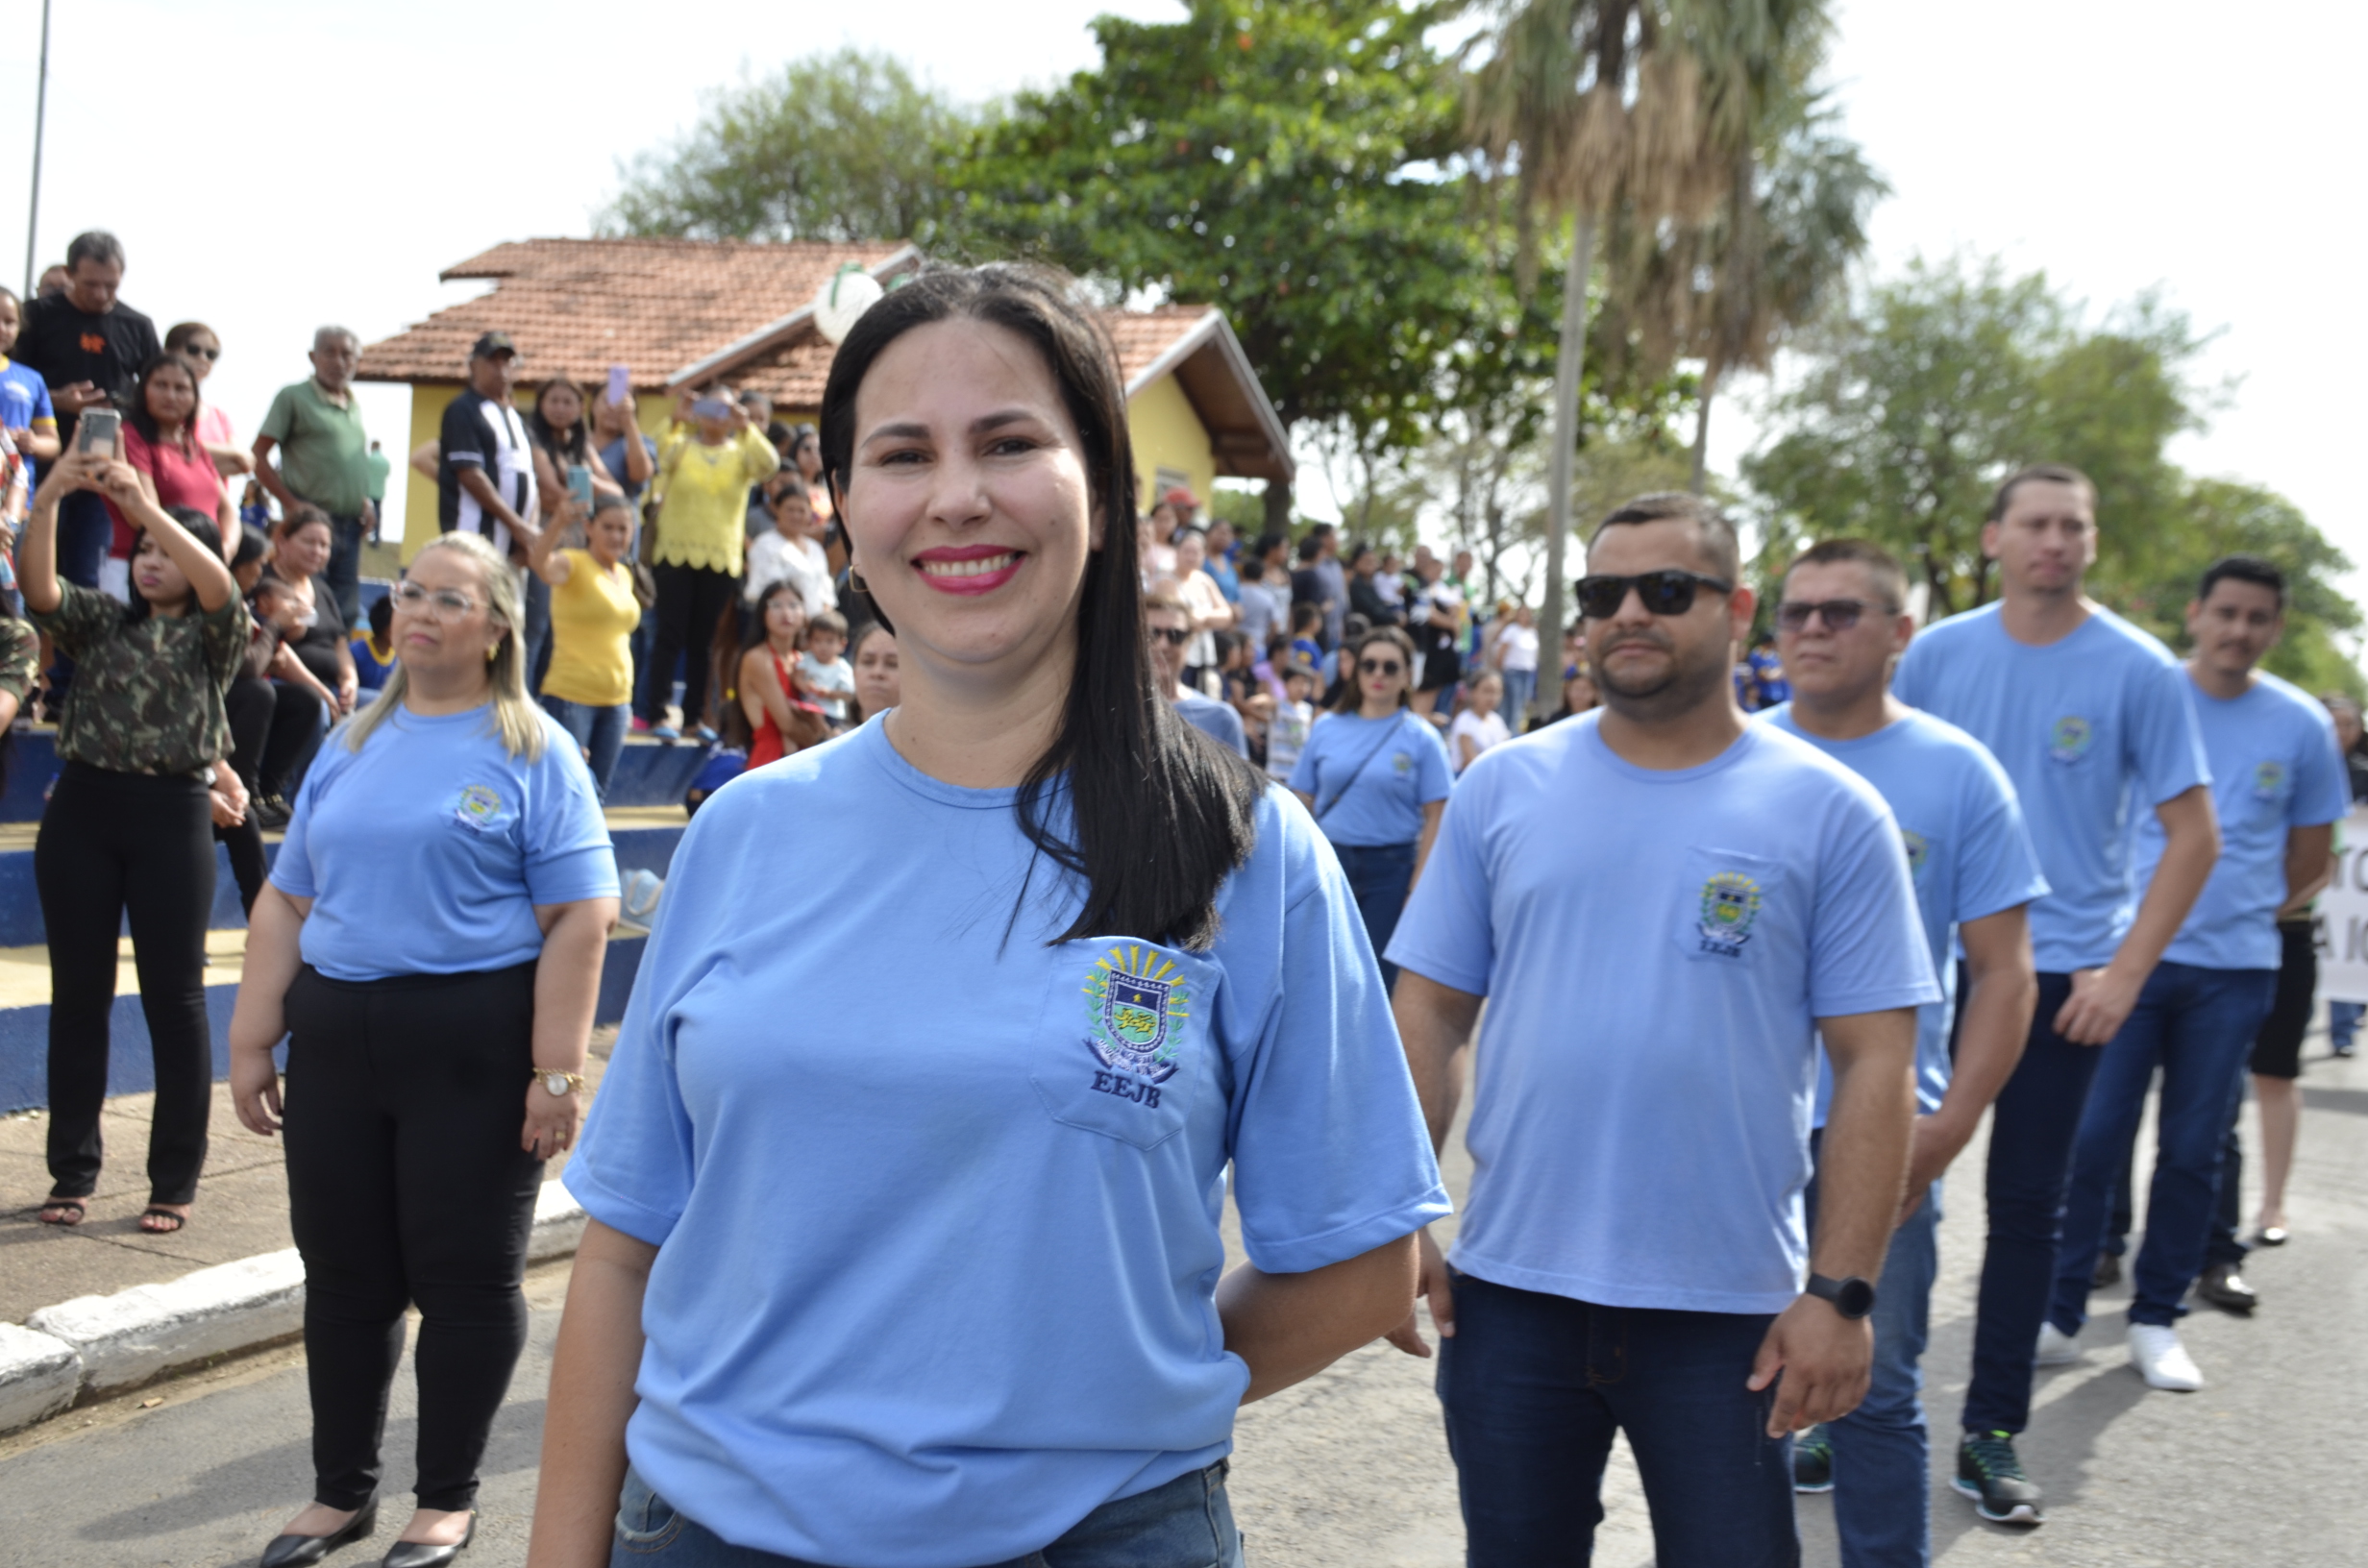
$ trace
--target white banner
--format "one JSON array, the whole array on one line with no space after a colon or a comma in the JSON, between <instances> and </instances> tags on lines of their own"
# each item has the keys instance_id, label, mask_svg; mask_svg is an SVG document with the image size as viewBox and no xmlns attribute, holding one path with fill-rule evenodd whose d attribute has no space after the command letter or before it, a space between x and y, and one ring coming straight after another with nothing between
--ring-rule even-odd
<instances>
[{"instance_id":1,"label":"white banner","mask_svg":"<svg viewBox=\"0 0 2368 1568\"><path fill-rule=\"evenodd\" d=\"M2340 826L2334 881L2317 901L2316 934L2319 956L2319 994L2330 1000L2368 1002L2368 808L2356 807Z\"/></svg>"}]
</instances>

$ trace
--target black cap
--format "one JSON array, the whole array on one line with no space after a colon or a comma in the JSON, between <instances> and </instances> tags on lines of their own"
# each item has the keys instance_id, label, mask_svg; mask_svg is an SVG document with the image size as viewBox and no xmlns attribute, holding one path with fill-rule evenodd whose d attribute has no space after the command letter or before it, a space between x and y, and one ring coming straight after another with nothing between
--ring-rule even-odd
<instances>
[{"instance_id":1,"label":"black cap","mask_svg":"<svg viewBox=\"0 0 2368 1568\"><path fill-rule=\"evenodd\" d=\"M499 331L485 331L476 341L469 355L472 359L489 357L506 353L516 355L517 350L515 343L507 333Z\"/></svg>"}]
</instances>

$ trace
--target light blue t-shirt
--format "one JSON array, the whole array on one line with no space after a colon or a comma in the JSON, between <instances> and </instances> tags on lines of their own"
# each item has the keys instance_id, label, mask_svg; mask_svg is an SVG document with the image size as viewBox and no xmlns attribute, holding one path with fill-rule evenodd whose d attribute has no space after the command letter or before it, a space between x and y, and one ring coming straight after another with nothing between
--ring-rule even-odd
<instances>
[{"instance_id":1,"label":"light blue t-shirt","mask_svg":"<svg viewBox=\"0 0 2368 1568\"><path fill-rule=\"evenodd\" d=\"M1246 758L1248 754L1246 733L1239 714L1228 704L1186 688L1181 690L1174 705L1179 715L1194 726Z\"/></svg>"},{"instance_id":2,"label":"light blue t-shirt","mask_svg":"<svg viewBox=\"0 0 2368 1568\"><path fill-rule=\"evenodd\" d=\"M1916 1065L1918 1106L1925 1115L1937 1110L1952 1079L1947 1037L1957 977L1951 956L1958 925L2031 902L2048 891L2011 786L1996 760L1967 733L1928 714L1913 711L1869 735L1842 742L1821 738L1801 728L1788 701L1758 716L1835 759L1874 785L1891 809L1901 830L1931 960L1943 998L1919 1009ZM1823 1127L1831 1097L1831 1069L1820 1054L1814 1124Z\"/></svg>"},{"instance_id":3,"label":"light blue t-shirt","mask_svg":"<svg viewBox=\"0 0 2368 1568\"><path fill-rule=\"evenodd\" d=\"M2265 672L2257 672L2253 688L2233 700L2219 699L2197 687L2190 693L2208 759L2222 843L2221 853L2190 915L2163 955L2166 960L2210 968L2275 970L2281 967L2282 945L2275 914L2286 899L2285 854L2289 829L2339 822L2350 813L2349 779L2327 709L2300 689ZM2142 813L2135 823L2134 858L2140 886L2150 879L2167 843L2158 818Z\"/></svg>"},{"instance_id":4,"label":"light blue t-shirt","mask_svg":"<svg viewBox=\"0 0 2368 1568\"><path fill-rule=\"evenodd\" d=\"M672 1504L736 1545L850 1568L929 1568L1001 1561L1041 1550L1103 1503L1164 1483L1226 1454L1247 1369L1226 1350L1212 1295L1225 1260L1220 1230L1229 1159L1248 1260L1269 1272L1306 1272L1399 1238L1449 1211L1375 964L1340 867L1295 799L1270 789L1255 812L1256 849L1220 890L1220 936L1203 954L1117 935L1050 943L1078 908L1078 891L1020 834L1012 791L957 789L904 763L879 721L748 775L707 800L682 840L612 1060L565 1183L595 1218L659 1248L643 1305L647 1339L627 1442L633 1465ZM799 823L826 824L839 852L817 859Z\"/></svg>"},{"instance_id":5,"label":"light blue t-shirt","mask_svg":"<svg viewBox=\"0 0 2368 1568\"><path fill-rule=\"evenodd\" d=\"M325 740L302 787L270 879L283 893L314 900L299 937L302 959L327 976L349 981L497 969L531 961L543 950L534 906L618 895L619 882L610 840L581 752L555 722L534 709L549 737L542 757L532 762L510 755L482 708L426 718L399 708L379 725L358 754L347 747L342 728Z\"/></svg>"},{"instance_id":6,"label":"light blue t-shirt","mask_svg":"<svg viewBox=\"0 0 2368 1568\"><path fill-rule=\"evenodd\" d=\"M1313 797L1316 821L1331 843L1361 847L1413 844L1419 840L1425 805L1447 798L1454 781L1445 746L1433 726L1408 710L1381 720L1338 713L1320 714L1291 772L1289 788Z\"/></svg>"},{"instance_id":7,"label":"light blue t-shirt","mask_svg":"<svg viewBox=\"0 0 2368 1568\"><path fill-rule=\"evenodd\" d=\"M1458 1268L1497 1283L1609 1306L1729 1312L1781 1311L1800 1291L1808 1254L1801 1192L1809 1178L1815 1019L1923 1005L1939 998L1898 827L1873 786L1784 731L1755 724L1714 761L1669 772L1634 767L1610 750L1593 712L1491 749L1467 771L1387 953L1391 962L1456 990L1486 996L1468 1142L1475 1170L1451 1259Z\"/></svg>"},{"instance_id":8,"label":"light blue t-shirt","mask_svg":"<svg viewBox=\"0 0 2368 1568\"><path fill-rule=\"evenodd\" d=\"M1994 603L1928 626L1912 640L1892 682L1895 696L1967 731L1994 755L2014 786L2051 892L2032 904L2030 923L2036 968L2044 973L2065 973L2109 963L2134 918L2140 886L2129 859L2131 821L2210 778L2189 695L2192 683L2168 650L2156 639L2101 607L2072 633L2043 648L2017 643L2006 631Z\"/></svg>"}]
</instances>

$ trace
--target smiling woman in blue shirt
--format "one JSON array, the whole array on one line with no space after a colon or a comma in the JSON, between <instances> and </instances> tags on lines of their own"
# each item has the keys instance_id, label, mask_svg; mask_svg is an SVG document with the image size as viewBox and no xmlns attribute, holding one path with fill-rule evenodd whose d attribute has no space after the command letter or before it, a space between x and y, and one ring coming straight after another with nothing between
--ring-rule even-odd
<instances>
[{"instance_id":1,"label":"smiling woman in blue shirt","mask_svg":"<svg viewBox=\"0 0 2368 1568\"><path fill-rule=\"evenodd\" d=\"M1145 641L1123 394L1110 345L1052 281L999 267L929 272L871 306L837 352L822 411L824 464L859 576L899 641L900 703L856 729L719 791L685 834L584 1143L564 1177L589 1214L555 1359L530 1563L566 1568L629 1560L926 1568L1024 1558L1159 1565L1240 1563L1223 1481L1236 1406L1290 1385L1408 1318L1415 1230L1446 1208L1377 971L1338 864L1296 802L1183 721L1158 692ZM1229 1164L1248 1262L1226 1273L1219 1226ZM826 858L787 822L835 835Z\"/></svg>"}]
</instances>

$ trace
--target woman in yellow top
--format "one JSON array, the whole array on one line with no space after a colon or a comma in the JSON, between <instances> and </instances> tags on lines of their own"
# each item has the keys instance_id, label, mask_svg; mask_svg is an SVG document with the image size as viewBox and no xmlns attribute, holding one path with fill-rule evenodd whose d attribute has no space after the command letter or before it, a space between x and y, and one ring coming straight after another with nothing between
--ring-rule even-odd
<instances>
[{"instance_id":1,"label":"woman in yellow top","mask_svg":"<svg viewBox=\"0 0 2368 1568\"><path fill-rule=\"evenodd\" d=\"M632 506L621 494L600 494L584 529L588 549L555 549L555 543L582 515L582 502L571 499L529 549L531 569L551 588L551 659L539 692L542 704L582 749L601 798L618 764L629 722L632 678L629 640L642 614L629 567L623 562L632 541Z\"/></svg>"},{"instance_id":2,"label":"woman in yellow top","mask_svg":"<svg viewBox=\"0 0 2368 1568\"><path fill-rule=\"evenodd\" d=\"M666 702L678 660L686 652L682 717L703 741L713 742L715 732L704 721L709 674L703 655L719 618L733 604L744 563L749 491L777 471L779 456L727 386L715 385L678 404L676 421L660 449L658 466L662 494L654 545L647 554L656 587L656 627L640 709L655 739L674 741L679 733L666 723Z\"/></svg>"}]
</instances>

